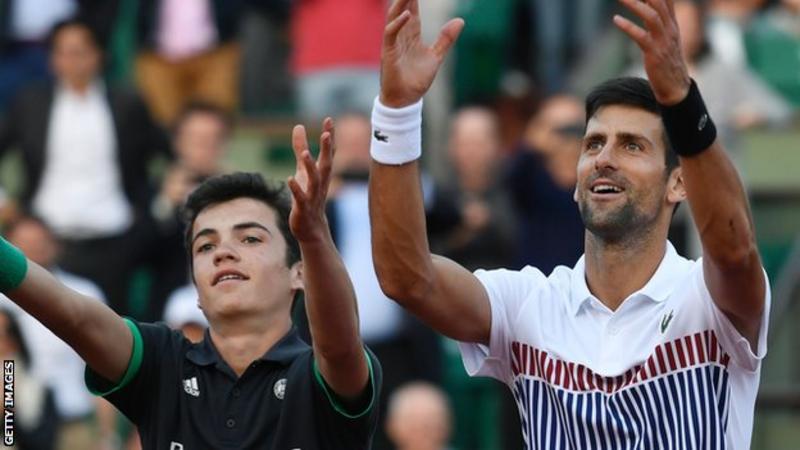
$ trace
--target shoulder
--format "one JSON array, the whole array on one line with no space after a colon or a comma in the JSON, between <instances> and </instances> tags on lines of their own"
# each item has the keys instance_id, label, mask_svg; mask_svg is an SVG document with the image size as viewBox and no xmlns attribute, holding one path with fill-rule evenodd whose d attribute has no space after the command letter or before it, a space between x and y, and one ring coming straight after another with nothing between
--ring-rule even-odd
<instances>
[{"instance_id":1,"label":"shoulder","mask_svg":"<svg viewBox=\"0 0 800 450\"><path fill-rule=\"evenodd\" d=\"M474 273L486 290L492 303L515 304L519 306L528 301L534 300L550 303L551 297L560 297L568 292L572 283L572 269L563 266L557 267L549 277L536 267L527 266L520 270L499 269L493 270L478 270Z\"/></svg>"},{"instance_id":2,"label":"shoulder","mask_svg":"<svg viewBox=\"0 0 800 450\"><path fill-rule=\"evenodd\" d=\"M20 112L38 109L52 102L55 86L50 82L35 82L24 87L12 98L9 110L18 115Z\"/></svg>"},{"instance_id":3,"label":"shoulder","mask_svg":"<svg viewBox=\"0 0 800 450\"><path fill-rule=\"evenodd\" d=\"M125 87L111 86L106 85L106 94L109 100L111 107L117 109L121 109L135 111L145 111L146 107L145 103L139 92L132 88Z\"/></svg>"}]
</instances>

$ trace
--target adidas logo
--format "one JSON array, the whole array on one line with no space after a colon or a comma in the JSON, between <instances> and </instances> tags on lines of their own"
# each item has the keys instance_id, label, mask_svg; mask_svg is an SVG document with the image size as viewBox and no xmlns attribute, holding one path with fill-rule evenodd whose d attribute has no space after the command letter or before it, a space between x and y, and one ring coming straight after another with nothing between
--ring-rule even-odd
<instances>
[{"instance_id":1,"label":"adidas logo","mask_svg":"<svg viewBox=\"0 0 800 450\"><path fill-rule=\"evenodd\" d=\"M191 377L193 378L183 380L183 387L185 392L190 395L195 397L199 397L199 390L197 381L196 377Z\"/></svg>"}]
</instances>

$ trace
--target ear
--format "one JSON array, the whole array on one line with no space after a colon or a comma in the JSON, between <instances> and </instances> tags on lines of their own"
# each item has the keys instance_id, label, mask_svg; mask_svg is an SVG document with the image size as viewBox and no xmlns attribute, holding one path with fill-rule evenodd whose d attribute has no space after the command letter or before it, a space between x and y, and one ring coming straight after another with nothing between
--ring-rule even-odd
<instances>
[{"instance_id":1,"label":"ear","mask_svg":"<svg viewBox=\"0 0 800 450\"><path fill-rule=\"evenodd\" d=\"M667 181L666 200L671 204L676 204L685 200L687 196L682 175L682 169L678 167L671 172Z\"/></svg>"},{"instance_id":2,"label":"ear","mask_svg":"<svg viewBox=\"0 0 800 450\"><path fill-rule=\"evenodd\" d=\"M303 261L299 261L294 263L290 269L290 283L293 290L304 290L303 273Z\"/></svg>"}]
</instances>

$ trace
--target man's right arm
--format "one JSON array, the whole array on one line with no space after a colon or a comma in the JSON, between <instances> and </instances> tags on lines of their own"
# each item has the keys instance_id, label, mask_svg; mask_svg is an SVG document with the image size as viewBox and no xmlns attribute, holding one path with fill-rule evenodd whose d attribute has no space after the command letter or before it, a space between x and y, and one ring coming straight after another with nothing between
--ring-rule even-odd
<instances>
[{"instance_id":1,"label":"man's right arm","mask_svg":"<svg viewBox=\"0 0 800 450\"><path fill-rule=\"evenodd\" d=\"M6 295L74 349L93 371L110 381L116 382L122 379L128 367L133 348L133 335L123 319L102 302L84 296L66 287L43 268L31 261L27 261L27 271L22 282L16 288L6 291ZM4 257L2 270L7 270L9 261ZM1 245L11 246L3 241Z\"/></svg>"},{"instance_id":2,"label":"man's right arm","mask_svg":"<svg viewBox=\"0 0 800 450\"><path fill-rule=\"evenodd\" d=\"M370 178L370 208L374 264L380 285L384 293L436 330L456 340L467 342L489 343L491 315L488 295L477 277L453 261L430 253L426 233L423 200L419 179L419 167L417 162L396 166L373 162Z\"/></svg>"},{"instance_id":3,"label":"man's right arm","mask_svg":"<svg viewBox=\"0 0 800 450\"><path fill-rule=\"evenodd\" d=\"M375 268L382 290L390 297L438 331L456 340L489 344L491 314L488 296L480 281L464 268L447 259L430 254L426 233L424 209L418 161L414 161L393 165L373 161L370 177L370 208L373 254ZM421 25L418 0L395 0L389 10L382 47L381 86L380 101L383 107L399 109L418 103L431 84L446 54L457 38L464 25L462 19L454 19L444 25L436 42L430 47L421 42ZM419 145L418 137L415 143L403 138L393 141L393 145ZM384 142L390 141L376 128L374 138ZM395 148L402 153L409 148Z\"/></svg>"}]
</instances>

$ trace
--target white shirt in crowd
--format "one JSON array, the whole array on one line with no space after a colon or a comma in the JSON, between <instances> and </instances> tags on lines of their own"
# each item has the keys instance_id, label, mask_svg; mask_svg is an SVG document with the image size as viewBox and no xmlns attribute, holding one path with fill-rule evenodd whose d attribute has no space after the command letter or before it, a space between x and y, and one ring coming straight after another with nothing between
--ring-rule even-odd
<instances>
[{"instance_id":1,"label":"white shirt in crowd","mask_svg":"<svg viewBox=\"0 0 800 450\"><path fill-rule=\"evenodd\" d=\"M83 96L62 86L57 89L51 109L46 148L46 161L41 183L33 202L34 212L46 221L59 237L76 239L106 237L121 234L128 229L133 220L131 206L123 190L117 152L116 135L111 111L106 98L104 86L98 81Z\"/></svg>"},{"instance_id":2,"label":"white shirt in crowd","mask_svg":"<svg viewBox=\"0 0 800 450\"><path fill-rule=\"evenodd\" d=\"M654 275L643 288L632 294L613 312L590 293L585 280L583 257L573 269L558 266L548 278L532 266L519 271L499 270L474 272L487 290L491 304L490 346L461 342L462 359L469 374L493 377L509 385L519 407L526 448L617 449L744 449L750 446L754 408L762 359L765 355L770 293L766 292L766 306L755 353L712 300L703 276L702 260L693 261L680 257L669 242L666 254Z\"/></svg>"},{"instance_id":3,"label":"white shirt in crowd","mask_svg":"<svg viewBox=\"0 0 800 450\"><path fill-rule=\"evenodd\" d=\"M368 185L364 183L346 183L337 194L337 246L340 250L342 258L353 284L358 304L360 333L366 343L371 344L393 338L399 331L402 319L402 311L399 305L385 296L380 287L373 265L368 202Z\"/></svg>"},{"instance_id":4,"label":"white shirt in crowd","mask_svg":"<svg viewBox=\"0 0 800 450\"><path fill-rule=\"evenodd\" d=\"M53 391L56 407L60 415L67 420L81 418L93 412L95 407L94 398L87 389L84 382L85 363L75 351L32 316L26 312L5 296L0 293L0 306L9 309L19 322L20 330L30 352L30 375L46 384ZM105 302L101 289L88 280L57 269L51 272L58 280L68 287L86 296Z\"/></svg>"}]
</instances>

